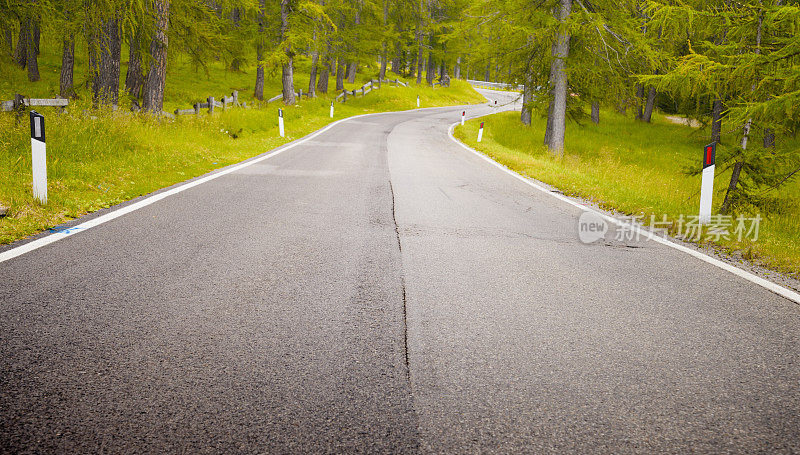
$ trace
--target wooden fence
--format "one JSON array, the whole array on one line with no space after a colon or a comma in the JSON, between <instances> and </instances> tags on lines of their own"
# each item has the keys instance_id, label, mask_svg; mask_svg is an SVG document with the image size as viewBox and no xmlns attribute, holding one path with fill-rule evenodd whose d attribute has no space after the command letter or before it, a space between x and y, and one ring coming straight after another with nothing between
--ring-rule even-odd
<instances>
[{"instance_id":1,"label":"wooden fence","mask_svg":"<svg viewBox=\"0 0 800 455\"><path fill-rule=\"evenodd\" d=\"M218 102L214 97L208 97L205 103L195 103L191 109L176 109L174 112L174 116L183 115L199 115L202 110L208 110L208 114L213 114L215 109L218 108L225 110L232 107L238 107L247 108L246 102L240 104L238 100L238 91L234 90L230 96L222 96Z\"/></svg>"},{"instance_id":2,"label":"wooden fence","mask_svg":"<svg viewBox=\"0 0 800 455\"><path fill-rule=\"evenodd\" d=\"M382 83L401 85L407 87L408 85L398 79L393 80L389 79L384 80L382 79L371 79L359 88L351 91L344 90L334 99L337 101L342 100L342 102L346 102L348 96L356 97L360 90L362 97L368 93L375 89L380 89Z\"/></svg>"},{"instance_id":3,"label":"wooden fence","mask_svg":"<svg viewBox=\"0 0 800 455\"><path fill-rule=\"evenodd\" d=\"M0 110L6 112L14 111L23 106L27 107L40 106L46 106L64 108L69 105L69 100L61 98L43 99L37 99L27 98L20 94L16 95L14 100L0 102Z\"/></svg>"},{"instance_id":4,"label":"wooden fence","mask_svg":"<svg viewBox=\"0 0 800 455\"><path fill-rule=\"evenodd\" d=\"M231 96L223 96L218 100L213 97L208 97L204 103L195 103L190 109L177 109L172 113L164 111L162 115L172 118L181 115L199 115L202 110L206 110L212 115L217 107L223 110L234 107L247 108L247 104L238 102L238 91L233 91ZM15 111L21 107L44 106L57 107L63 109L69 105L69 99L59 98L39 99L27 98L22 95L16 95L14 100L0 102L0 111ZM405 87L409 86L398 79L371 79L359 88L351 91L343 90L334 100L346 102L348 96L365 96L373 90L381 88L382 83L392 84ZM266 101L270 103L282 99L283 95L279 94ZM304 92L300 91L295 93L298 98L302 98ZM135 111L140 110L137 105L131 109Z\"/></svg>"}]
</instances>

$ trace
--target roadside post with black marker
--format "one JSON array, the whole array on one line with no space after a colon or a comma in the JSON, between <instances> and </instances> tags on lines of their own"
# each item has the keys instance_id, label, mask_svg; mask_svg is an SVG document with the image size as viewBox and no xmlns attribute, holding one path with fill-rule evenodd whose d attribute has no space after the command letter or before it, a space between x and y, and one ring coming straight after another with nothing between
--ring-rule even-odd
<instances>
[{"instance_id":1,"label":"roadside post with black marker","mask_svg":"<svg viewBox=\"0 0 800 455\"><path fill-rule=\"evenodd\" d=\"M279 123L279 133L280 137L285 137L284 123L283 112L281 108L279 108L279 113L278 111L279 117L278 119Z\"/></svg>"},{"instance_id":2,"label":"roadside post with black marker","mask_svg":"<svg viewBox=\"0 0 800 455\"><path fill-rule=\"evenodd\" d=\"M335 102L331 101L330 108L330 118L333 118L334 116L334 103Z\"/></svg>"},{"instance_id":3,"label":"roadside post with black marker","mask_svg":"<svg viewBox=\"0 0 800 455\"><path fill-rule=\"evenodd\" d=\"M33 178L32 182L33 196L43 204L47 204L47 178L46 155L45 126L44 117L35 111L30 111L30 125L31 137L32 159L32 174Z\"/></svg>"},{"instance_id":4,"label":"roadside post with black marker","mask_svg":"<svg viewBox=\"0 0 800 455\"><path fill-rule=\"evenodd\" d=\"M714 184L713 186L715 167L716 141L704 147L700 202L699 219L699 224L708 224L711 220L711 215L713 194Z\"/></svg>"}]
</instances>

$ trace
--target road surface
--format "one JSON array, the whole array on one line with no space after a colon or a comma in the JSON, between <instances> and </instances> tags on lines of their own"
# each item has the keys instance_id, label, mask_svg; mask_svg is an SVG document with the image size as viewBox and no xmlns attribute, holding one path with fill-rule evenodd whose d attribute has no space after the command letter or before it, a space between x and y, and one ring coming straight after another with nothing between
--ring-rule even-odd
<instances>
[{"instance_id":1,"label":"road surface","mask_svg":"<svg viewBox=\"0 0 800 455\"><path fill-rule=\"evenodd\" d=\"M0 264L0 451L49 453L345 453L504 453L799 452L800 448L800 306L756 285L674 249L651 241L582 243L576 234L580 210L527 185L452 142L447 132L463 108L443 108L359 117L339 124L296 147ZM494 112L494 108L468 107L470 117Z\"/></svg>"}]
</instances>

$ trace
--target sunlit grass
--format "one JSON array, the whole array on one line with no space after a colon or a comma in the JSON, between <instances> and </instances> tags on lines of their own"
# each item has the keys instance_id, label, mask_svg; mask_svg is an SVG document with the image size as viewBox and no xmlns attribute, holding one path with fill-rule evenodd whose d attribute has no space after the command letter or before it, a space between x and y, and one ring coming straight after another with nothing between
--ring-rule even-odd
<instances>
[{"instance_id":1,"label":"sunlit grass","mask_svg":"<svg viewBox=\"0 0 800 455\"><path fill-rule=\"evenodd\" d=\"M642 124L620 115L604 111L600 126L590 123L580 126L573 123L568 124L564 159L554 158L542 144L545 125L545 119L535 118L529 128L519 122L519 112L508 112L470 121L456 128L455 135L461 140L514 170L557 187L567 194L588 198L605 208L616 210L629 215L642 215L645 220L666 214L670 220L697 215L699 204L700 175L690 176L684 170L701 166L703 147L708 141L706 132L672 124L657 116L652 124ZM800 185L795 181L782 188L780 194L780 210L764 215L757 240L722 239L718 244L724 251L733 252L795 276L800 274ZM722 171L715 178L714 207L719 209L730 174ZM477 144L477 130L481 120L486 124L482 142Z\"/></svg>"}]
</instances>

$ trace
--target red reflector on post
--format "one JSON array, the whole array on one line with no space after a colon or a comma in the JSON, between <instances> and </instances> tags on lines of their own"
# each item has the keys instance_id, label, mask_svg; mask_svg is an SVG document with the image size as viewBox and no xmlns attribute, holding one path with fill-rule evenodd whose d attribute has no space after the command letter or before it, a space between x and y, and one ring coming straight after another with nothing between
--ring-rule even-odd
<instances>
[{"instance_id":1,"label":"red reflector on post","mask_svg":"<svg viewBox=\"0 0 800 455\"><path fill-rule=\"evenodd\" d=\"M480 127L481 128L485 127L484 126L484 122L481 122Z\"/></svg>"},{"instance_id":2,"label":"red reflector on post","mask_svg":"<svg viewBox=\"0 0 800 455\"><path fill-rule=\"evenodd\" d=\"M716 143L712 143L705 146L704 149L703 165L703 169L707 168L707 167L715 165L716 156Z\"/></svg>"}]
</instances>

